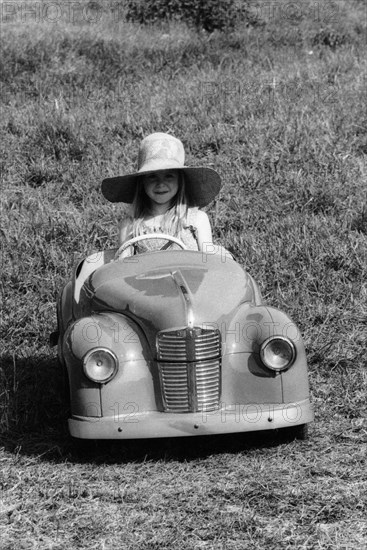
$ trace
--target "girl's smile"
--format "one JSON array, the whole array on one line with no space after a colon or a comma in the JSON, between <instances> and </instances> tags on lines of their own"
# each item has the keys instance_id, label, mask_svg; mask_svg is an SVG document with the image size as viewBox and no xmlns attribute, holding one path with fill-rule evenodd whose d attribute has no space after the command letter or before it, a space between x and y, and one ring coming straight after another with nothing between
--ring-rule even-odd
<instances>
[{"instance_id":1,"label":"girl's smile","mask_svg":"<svg viewBox=\"0 0 367 550\"><path fill-rule=\"evenodd\" d=\"M177 194L179 185L177 172L173 171L159 171L145 176L144 181L144 189L152 204L153 209L156 205L160 211L163 207L167 209L170 205L172 200Z\"/></svg>"}]
</instances>

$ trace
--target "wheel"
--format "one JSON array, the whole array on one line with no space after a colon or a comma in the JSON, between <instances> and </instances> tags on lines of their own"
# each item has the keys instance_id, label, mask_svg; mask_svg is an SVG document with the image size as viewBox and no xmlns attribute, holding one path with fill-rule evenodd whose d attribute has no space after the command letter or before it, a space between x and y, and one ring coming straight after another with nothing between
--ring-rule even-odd
<instances>
[{"instance_id":1,"label":"wheel","mask_svg":"<svg viewBox=\"0 0 367 550\"><path fill-rule=\"evenodd\" d=\"M70 393L69 378L66 366L60 359L58 356L57 361L57 365L60 376L60 393L62 400L65 404L69 405L70 401Z\"/></svg>"},{"instance_id":2,"label":"wheel","mask_svg":"<svg viewBox=\"0 0 367 550\"><path fill-rule=\"evenodd\" d=\"M308 440L308 424L302 424L287 428L283 428L279 430L280 437L283 441L304 440Z\"/></svg>"},{"instance_id":3,"label":"wheel","mask_svg":"<svg viewBox=\"0 0 367 550\"><path fill-rule=\"evenodd\" d=\"M76 455L80 457L84 457L92 455L95 455L99 453L101 449L101 444L99 440L91 439L82 439L71 437L70 439L72 452Z\"/></svg>"}]
</instances>

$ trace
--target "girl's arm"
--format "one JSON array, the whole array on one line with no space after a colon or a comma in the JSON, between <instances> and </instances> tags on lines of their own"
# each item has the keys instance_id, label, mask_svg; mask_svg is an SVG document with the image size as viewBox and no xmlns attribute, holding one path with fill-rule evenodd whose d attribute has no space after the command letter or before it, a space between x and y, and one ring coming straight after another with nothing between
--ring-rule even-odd
<instances>
[{"instance_id":1,"label":"girl's arm","mask_svg":"<svg viewBox=\"0 0 367 550\"><path fill-rule=\"evenodd\" d=\"M212 240L212 234L211 227L209 219L207 215L204 211L198 210L197 215L196 221L197 237L199 250L206 252L207 248L211 248Z\"/></svg>"},{"instance_id":2,"label":"girl's arm","mask_svg":"<svg viewBox=\"0 0 367 550\"><path fill-rule=\"evenodd\" d=\"M124 218L122 222L119 231L119 246L120 246L128 240L132 238L133 234L132 233L132 223L130 218Z\"/></svg>"}]
</instances>

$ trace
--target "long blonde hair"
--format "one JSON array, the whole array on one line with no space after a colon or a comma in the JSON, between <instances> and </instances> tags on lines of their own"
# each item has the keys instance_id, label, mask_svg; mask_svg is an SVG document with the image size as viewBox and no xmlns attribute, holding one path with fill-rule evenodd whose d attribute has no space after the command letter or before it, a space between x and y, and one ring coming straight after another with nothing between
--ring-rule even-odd
<instances>
[{"instance_id":1,"label":"long blonde hair","mask_svg":"<svg viewBox=\"0 0 367 550\"><path fill-rule=\"evenodd\" d=\"M182 172L178 170L178 190L172 201L172 204L164 215L160 227L163 232L176 237L180 237L181 232L186 225L188 208L185 187L185 180ZM133 237L143 234L143 228L144 220L149 213L149 209L148 198L144 189L144 176L138 178L135 194L131 209L132 227L132 231Z\"/></svg>"}]
</instances>

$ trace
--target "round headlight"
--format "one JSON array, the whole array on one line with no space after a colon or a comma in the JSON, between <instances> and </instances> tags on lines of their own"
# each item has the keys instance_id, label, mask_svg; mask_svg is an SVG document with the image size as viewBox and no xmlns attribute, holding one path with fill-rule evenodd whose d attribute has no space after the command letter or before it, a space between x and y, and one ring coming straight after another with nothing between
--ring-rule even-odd
<instances>
[{"instance_id":1,"label":"round headlight","mask_svg":"<svg viewBox=\"0 0 367 550\"><path fill-rule=\"evenodd\" d=\"M84 372L89 379L95 382L104 383L112 379L116 373L118 368L118 360L115 354L111 351L105 348L95 348L86 354L83 359L83 366Z\"/></svg>"},{"instance_id":2,"label":"round headlight","mask_svg":"<svg viewBox=\"0 0 367 550\"><path fill-rule=\"evenodd\" d=\"M261 346L260 353L261 359L265 366L273 370L278 371L284 370L290 367L293 363L296 357L296 351L292 342L287 338L279 336L275 336L267 339Z\"/></svg>"}]
</instances>

